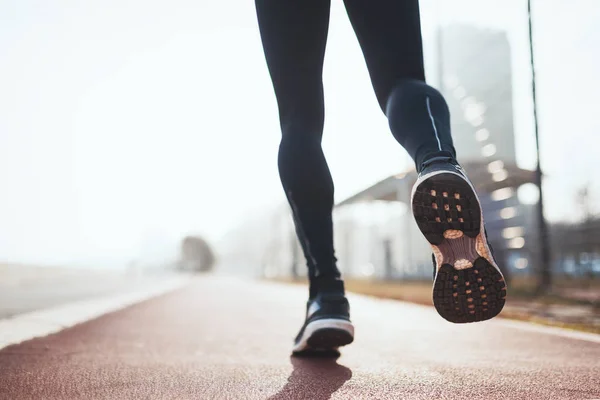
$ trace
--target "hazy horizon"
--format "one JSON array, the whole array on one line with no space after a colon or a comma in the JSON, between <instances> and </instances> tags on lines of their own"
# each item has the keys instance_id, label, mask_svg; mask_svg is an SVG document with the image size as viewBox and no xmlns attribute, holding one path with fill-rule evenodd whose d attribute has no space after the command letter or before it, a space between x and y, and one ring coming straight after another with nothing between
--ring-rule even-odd
<instances>
[{"instance_id":1,"label":"hazy horizon","mask_svg":"<svg viewBox=\"0 0 600 400\"><path fill-rule=\"evenodd\" d=\"M219 3L178 0L173 2L130 0L83 3L17 0L0 2L0 107L0 185L4 189L0 201L0 261L46 264L122 266L135 259L156 260L167 257L185 234L198 233L215 243L246 217L284 202L276 162L280 132L276 104L260 44L253 2ZM599 142L600 124L594 114L600 105L598 98L600 57L594 50L600 39L600 6L592 0L580 0L566 3L533 1L543 168L547 174L547 215L550 221L575 219L575 191L589 180L593 196L600 196L600 182L587 176ZM336 199L345 198L377 180L410 167L412 162L392 137L372 91L364 61L341 2L334 1L325 64L326 117L324 147L336 186ZM512 50L515 129L518 163L524 168L534 168L534 158L526 3L519 0L484 2L465 0L448 3L432 0L421 2L427 70L431 83L437 86L435 66L435 29L438 24L464 23L507 31Z\"/></svg>"}]
</instances>

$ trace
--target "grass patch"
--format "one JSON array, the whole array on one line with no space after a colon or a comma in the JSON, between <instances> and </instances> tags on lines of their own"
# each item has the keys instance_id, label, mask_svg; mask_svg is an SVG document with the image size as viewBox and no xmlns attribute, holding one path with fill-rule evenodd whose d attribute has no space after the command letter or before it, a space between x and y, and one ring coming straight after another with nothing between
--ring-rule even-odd
<instances>
[{"instance_id":1,"label":"grass patch","mask_svg":"<svg viewBox=\"0 0 600 400\"><path fill-rule=\"evenodd\" d=\"M499 317L504 318L529 322L547 326L559 327L573 330L600 334L600 326L562 321L540 315L536 307L525 307L533 304L547 306L582 306L591 307L595 310L600 309L600 305L579 300L566 298L552 294L541 296L534 296L535 281L531 279L515 279L509 286L509 293L506 306ZM345 286L347 291L374 297L404 301L424 305L432 306L432 281L381 281L354 279L346 279ZM307 286L306 278L275 278L274 281ZM561 282L563 289L567 282Z\"/></svg>"}]
</instances>

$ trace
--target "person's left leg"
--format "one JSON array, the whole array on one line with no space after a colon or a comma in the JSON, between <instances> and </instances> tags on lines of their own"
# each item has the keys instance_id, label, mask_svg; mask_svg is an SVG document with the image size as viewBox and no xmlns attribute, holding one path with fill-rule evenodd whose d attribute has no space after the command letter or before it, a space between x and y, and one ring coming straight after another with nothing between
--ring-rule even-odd
<instances>
[{"instance_id":1,"label":"person's left leg","mask_svg":"<svg viewBox=\"0 0 600 400\"><path fill-rule=\"evenodd\" d=\"M330 6L327 0L255 0L256 9L264 52L276 96L282 135L279 148L278 165L282 185L291 208L298 237L307 262L311 296L315 294L318 280L336 281L340 276L334 252L332 213L334 197L334 184L321 145L324 122L324 100L322 78L323 62L328 30Z\"/></svg>"},{"instance_id":2,"label":"person's left leg","mask_svg":"<svg viewBox=\"0 0 600 400\"><path fill-rule=\"evenodd\" d=\"M350 320L349 307L334 253L332 212L334 197L334 185L321 147L324 119L324 104L322 78L323 61L327 37L330 8L329 0L255 0L257 15L265 55L277 99L282 133L278 162L281 181L291 207L297 234L307 261L309 280L309 299L306 305L305 321L295 340L294 353L334 350L353 341L354 328Z\"/></svg>"},{"instance_id":3,"label":"person's left leg","mask_svg":"<svg viewBox=\"0 0 600 400\"><path fill-rule=\"evenodd\" d=\"M375 2L360 0L345 0L347 11L365 57L375 92L381 108L387 117L393 135L414 160L419 176L412 193L412 208L418 226L432 247L434 255L435 280L433 298L435 307L442 317L452 322L472 322L495 317L503 308L506 289L503 277L493 257L486 237L480 203L474 188L457 162L450 130L450 114L444 97L434 88L426 84L425 80L419 7L418 0L379 0Z\"/></svg>"}]
</instances>

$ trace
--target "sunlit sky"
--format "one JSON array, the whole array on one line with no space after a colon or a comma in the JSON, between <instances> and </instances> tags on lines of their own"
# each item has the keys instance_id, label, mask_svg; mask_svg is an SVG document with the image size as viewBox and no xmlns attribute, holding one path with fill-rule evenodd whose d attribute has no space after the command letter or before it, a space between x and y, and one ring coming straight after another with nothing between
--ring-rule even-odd
<instances>
[{"instance_id":1,"label":"sunlit sky","mask_svg":"<svg viewBox=\"0 0 600 400\"><path fill-rule=\"evenodd\" d=\"M199 233L214 241L254 212L283 202L276 165L279 128L276 103L263 56L252 1L142 0L67 1L0 0L0 260L48 264L121 265L137 257L160 256L184 234ZM597 120L600 59L596 46L600 41L600 5L596 0L534 1L534 8L543 165L548 175L548 218L573 220L574 191L590 179L588 172L600 140L600 124ZM324 147L336 185L336 198L341 199L388 175L410 167L411 162L389 134L386 121L378 108L360 50L340 1L334 1L325 65L326 115ZM515 124L519 164L527 169L534 167L526 9L526 1L458 1L429 0L421 2L428 71L434 85L435 25L462 22L507 30L512 44Z\"/></svg>"}]
</instances>

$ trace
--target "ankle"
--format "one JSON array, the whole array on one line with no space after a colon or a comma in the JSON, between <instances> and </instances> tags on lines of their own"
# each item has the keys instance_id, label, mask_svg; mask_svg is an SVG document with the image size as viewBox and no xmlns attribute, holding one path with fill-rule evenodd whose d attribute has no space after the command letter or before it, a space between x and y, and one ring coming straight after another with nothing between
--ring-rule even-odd
<instances>
[{"instance_id":1,"label":"ankle","mask_svg":"<svg viewBox=\"0 0 600 400\"><path fill-rule=\"evenodd\" d=\"M425 154L421 159L418 165L418 172L420 172L427 167L432 164L437 163L449 163L458 164L455 156L452 152L446 151L436 151L438 152L433 152Z\"/></svg>"},{"instance_id":2,"label":"ankle","mask_svg":"<svg viewBox=\"0 0 600 400\"><path fill-rule=\"evenodd\" d=\"M309 286L309 298L313 299L319 295L324 293L331 294L336 294L344 296L345 292L344 281L339 277L331 277L325 276L323 277L315 277L310 279Z\"/></svg>"}]
</instances>

